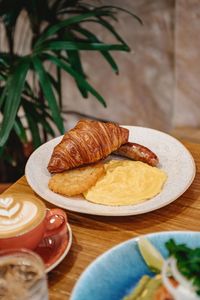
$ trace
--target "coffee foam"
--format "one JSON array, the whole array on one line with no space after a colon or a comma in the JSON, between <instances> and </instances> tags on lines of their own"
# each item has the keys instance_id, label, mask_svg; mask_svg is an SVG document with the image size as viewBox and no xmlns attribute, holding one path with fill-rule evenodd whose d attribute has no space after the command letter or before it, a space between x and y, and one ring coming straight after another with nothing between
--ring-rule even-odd
<instances>
[{"instance_id":1,"label":"coffee foam","mask_svg":"<svg viewBox=\"0 0 200 300\"><path fill-rule=\"evenodd\" d=\"M44 217L46 209L44 204L40 201L32 198L23 200L18 197L14 198L10 196L5 198L0 198L0 237L11 237L25 232L30 230L40 223Z\"/></svg>"}]
</instances>

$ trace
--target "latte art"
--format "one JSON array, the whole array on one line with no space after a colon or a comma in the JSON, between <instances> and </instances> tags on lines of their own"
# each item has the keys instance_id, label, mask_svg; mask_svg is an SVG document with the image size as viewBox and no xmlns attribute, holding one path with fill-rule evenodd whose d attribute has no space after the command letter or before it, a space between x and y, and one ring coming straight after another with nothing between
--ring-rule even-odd
<instances>
[{"instance_id":1,"label":"latte art","mask_svg":"<svg viewBox=\"0 0 200 300\"><path fill-rule=\"evenodd\" d=\"M0 198L0 218L2 217L6 217L10 218L16 214L18 214L22 207L21 203L14 201L14 199L10 197L6 197L8 198Z\"/></svg>"},{"instance_id":2,"label":"latte art","mask_svg":"<svg viewBox=\"0 0 200 300\"><path fill-rule=\"evenodd\" d=\"M40 201L36 201L35 199L25 199L23 200L18 197L12 197L0 198L0 237L11 237L16 235L21 234L35 227L43 219L45 212L45 208L44 204Z\"/></svg>"}]
</instances>

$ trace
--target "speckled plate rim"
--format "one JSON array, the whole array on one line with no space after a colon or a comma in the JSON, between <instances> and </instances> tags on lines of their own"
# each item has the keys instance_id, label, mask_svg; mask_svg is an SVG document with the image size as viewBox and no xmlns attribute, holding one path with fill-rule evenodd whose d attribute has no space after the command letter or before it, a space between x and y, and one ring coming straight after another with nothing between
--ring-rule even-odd
<instances>
[{"instance_id":1,"label":"speckled plate rim","mask_svg":"<svg viewBox=\"0 0 200 300\"><path fill-rule=\"evenodd\" d=\"M183 144L173 137L163 132L149 128L134 126L122 126L129 129L129 141L139 143L149 148L157 154L160 160L160 168L165 170L168 174L168 178L160 194L149 200L139 204L124 206L106 206L92 203L80 197L66 197L57 194L49 190L48 186L48 182L51 176L46 168L54 147L59 143L62 137L58 137L44 144L34 151L28 160L25 170L26 179L33 190L44 199L53 204L71 211L88 214L107 216L121 216L136 215L146 213L158 209L167 205L174 201L186 191L194 180L196 169L193 157Z\"/></svg>"}]
</instances>

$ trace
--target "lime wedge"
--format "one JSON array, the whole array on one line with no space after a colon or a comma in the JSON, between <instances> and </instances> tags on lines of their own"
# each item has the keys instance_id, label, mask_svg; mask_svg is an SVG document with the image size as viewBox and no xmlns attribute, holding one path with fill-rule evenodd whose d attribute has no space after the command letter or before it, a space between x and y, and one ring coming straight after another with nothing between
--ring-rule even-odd
<instances>
[{"instance_id":1,"label":"lime wedge","mask_svg":"<svg viewBox=\"0 0 200 300\"><path fill-rule=\"evenodd\" d=\"M144 237L140 237L138 241L138 246L142 256L143 256L143 258L146 263L151 270L152 271L156 273L160 273L162 269L164 261L164 259L160 252L151 244L151 242Z\"/></svg>"}]
</instances>

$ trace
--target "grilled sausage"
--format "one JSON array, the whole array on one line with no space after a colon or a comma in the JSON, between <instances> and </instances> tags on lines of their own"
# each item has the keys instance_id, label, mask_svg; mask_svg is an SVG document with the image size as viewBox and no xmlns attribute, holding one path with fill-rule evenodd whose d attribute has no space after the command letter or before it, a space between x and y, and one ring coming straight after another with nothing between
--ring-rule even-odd
<instances>
[{"instance_id":1,"label":"grilled sausage","mask_svg":"<svg viewBox=\"0 0 200 300\"><path fill-rule=\"evenodd\" d=\"M149 149L146 147L136 143L127 142L129 143L124 144L119 148L115 151L112 153L114 154L126 157L133 160L140 161L141 161L148 164L152 166L156 166L159 162L158 158L155 153L154 153Z\"/></svg>"}]
</instances>

